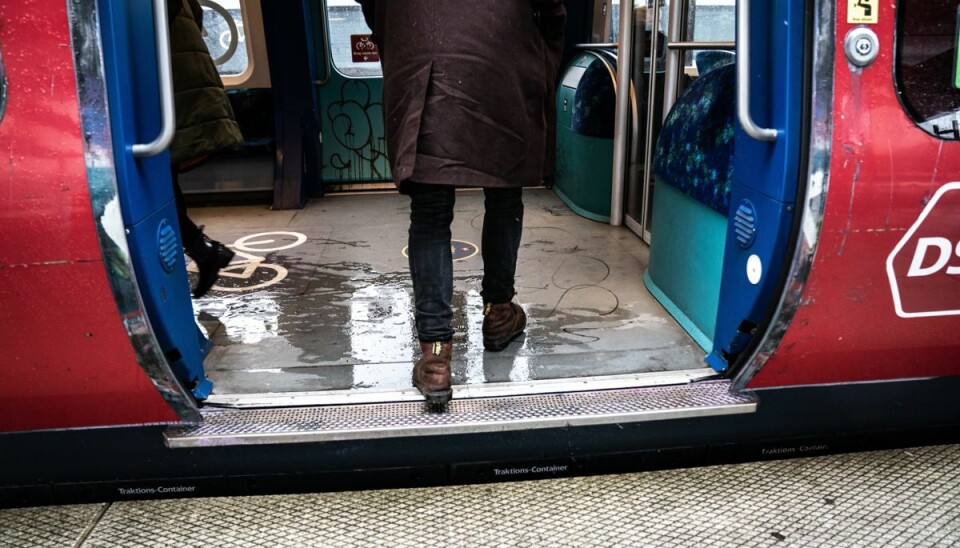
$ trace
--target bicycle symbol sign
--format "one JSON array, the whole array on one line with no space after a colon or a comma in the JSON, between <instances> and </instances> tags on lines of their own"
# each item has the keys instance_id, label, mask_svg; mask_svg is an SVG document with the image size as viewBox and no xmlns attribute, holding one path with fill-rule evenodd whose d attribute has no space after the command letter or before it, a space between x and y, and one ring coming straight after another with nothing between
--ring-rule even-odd
<instances>
[{"instance_id":1,"label":"bicycle symbol sign","mask_svg":"<svg viewBox=\"0 0 960 548\"><path fill-rule=\"evenodd\" d=\"M227 292L245 292L263 289L283 281L288 276L288 270L280 265L265 262L266 258L259 254L287 250L301 245L307 241L307 236L296 232L276 231L249 235L240 238L228 246L236 253L234 260L226 267L220 271L220 279L238 280L238 285L230 287L214 285L212 290ZM192 262L186 269L191 272L198 272L196 264Z\"/></svg>"},{"instance_id":2,"label":"bicycle symbol sign","mask_svg":"<svg viewBox=\"0 0 960 548\"><path fill-rule=\"evenodd\" d=\"M357 63L374 63L380 61L380 56L376 43L372 42L371 35L351 35L352 62Z\"/></svg>"}]
</instances>

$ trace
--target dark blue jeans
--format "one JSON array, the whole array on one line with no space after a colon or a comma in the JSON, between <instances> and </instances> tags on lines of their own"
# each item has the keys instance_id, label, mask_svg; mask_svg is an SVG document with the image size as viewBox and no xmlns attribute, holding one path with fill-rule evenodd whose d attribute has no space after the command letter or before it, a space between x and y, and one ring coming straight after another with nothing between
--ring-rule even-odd
<instances>
[{"instance_id":1,"label":"dark blue jeans","mask_svg":"<svg viewBox=\"0 0 960 548\"><path fill-rule=\"evenodd\" d=\"M452 325L452 298L453 276L450 227L454 216L455 187L447 185L431 185L409 182L404 184L404 192L411 197L411 219L408 244L409 263L415 296L415 316L419 340L427 342L450 341L454 333ZM485 214L482 233L481 248L484 270L481 293L484 303L502 303L511 300L516 291L514 286L517 256L522 233L523 215L522 188L485 188Z\"/></svg>"}]
</instances>

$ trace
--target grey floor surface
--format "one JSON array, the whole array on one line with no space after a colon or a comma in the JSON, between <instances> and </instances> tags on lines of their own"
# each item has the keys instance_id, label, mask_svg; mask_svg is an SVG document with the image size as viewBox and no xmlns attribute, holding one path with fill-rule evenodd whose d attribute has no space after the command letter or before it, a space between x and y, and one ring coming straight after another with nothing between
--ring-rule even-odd
<instances>
[{"instance_id":1,"label":"grey floor surface","mask_svg":"<svg viewBox=\"0 0 960 548\"><path fill-rule=\"evenodd\" d=\"M952 445L622 475L438 488L279 496L149 501L0 511L0 547L118 548L123 547L224 547L473 546L526 547L675 546L948 547L960 545L960 446Z\"/></svg>"},{"instance_id":2,"label":"grey floor surface","mask_svg":"<svg viewBox=\"0 0 960 548\"><path fill-rule=\"evenodd\" d=\"M196 302L198 318L216 344L205 366L218 394L301 392L340 389L408 389L410 368L418 353L413 312L413 298L405 251L410 199L395 193L332 196L314 201L301 211L271 211L264 207L201 208L190 214L212 236L240 252L209 296ZM526 216L517 274L517 298L530 316L526 334L501 353L484 352L482 345L481 259L478 250L483 219L483 193L474 191L459 192L452 231L456 249L454 301L454 383L460 385L703 368L703 352L645 289L642 279L649 249L629 230L587 220L571 212L550 190L529 188L525 193Z\"/></svg>"}]
</instances>

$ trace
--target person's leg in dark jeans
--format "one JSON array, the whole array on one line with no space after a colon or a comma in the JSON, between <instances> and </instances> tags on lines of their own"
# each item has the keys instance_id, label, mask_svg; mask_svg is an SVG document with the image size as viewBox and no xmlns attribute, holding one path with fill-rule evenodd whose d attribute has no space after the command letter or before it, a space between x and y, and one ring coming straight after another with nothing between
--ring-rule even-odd
<instances>
[{"instance_id":1,"label":"person's leg in dark jeans","mask_svg":"<svg viewBox=\"0 0 960 548\"><path fill-rule=\"evenodd\" d=\"M404 184L404 191L411 197L411 210L408 246L409 265L414 288L416 325L422 356L416 363L413 373L413 382L431 404L445 404L451 397L451 378L450 365L452 346L451 342L454 332L452 325L452 292L453 282L451 240L451 226L455 201L455 187L446 185L431 185L409 182Z\"/></svg>"},{"instance_id":2,"label":"person's leg in dark jeans","mask_svg":"<svg viewBox=\"0 0 960 548\"><path fill-rule=\"evenodd\" d=\"M172 173L173 188L179 225L184 251L196 263L198 270L198 281L192 295L196 298L204 296L218 279L219 270L227 266L235 256L234 252L219 242L207 238L202 231L188 216L184 197L179 184L179 170L177 166L172 166Z\"/></svg>"},{"instance_id":3,"label":"person's leg in dark jeans","mask_svg":"<svg viewBox=\"0 0 960 548\"><path fill-rule=\"evenodd\" d=\"M498 351L503 349L524 331L526 324L525 312L511 300L515 294L515 278L517 258L522 234L524 209L522 201L522 188L485 188L485 212L481 245L484 270L481 293L484 303L484 318L483 327L484 345L487 350Z\"/></svg>"}]
</instances>

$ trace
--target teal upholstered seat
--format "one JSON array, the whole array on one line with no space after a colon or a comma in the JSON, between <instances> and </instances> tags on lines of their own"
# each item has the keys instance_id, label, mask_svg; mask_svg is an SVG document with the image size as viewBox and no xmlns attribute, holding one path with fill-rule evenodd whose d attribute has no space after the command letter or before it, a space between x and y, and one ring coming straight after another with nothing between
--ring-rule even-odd
<instances>
[{"instance_id":1,"label":"teal upholstered seat","mask_svg":"<svg viewBox=\"0 0 960 548\"><path fill-rule=\"evenodd\" d=\"M716 320L733 172L735 85L734 66L729 64L709 70L694 82L672 108L659 135L654 163L655 184L650 265L644 277L647 287L707 353L712 349Z\"/></svg>"}]
</instances>

